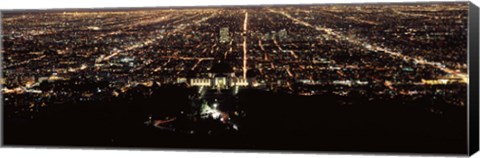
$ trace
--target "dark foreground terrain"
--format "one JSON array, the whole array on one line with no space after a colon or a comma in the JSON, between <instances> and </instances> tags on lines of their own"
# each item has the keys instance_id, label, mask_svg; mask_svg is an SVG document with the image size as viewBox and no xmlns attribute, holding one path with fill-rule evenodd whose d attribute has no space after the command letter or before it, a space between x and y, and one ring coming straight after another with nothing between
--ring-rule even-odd
<instances>
[{"instance_id":1,"label":"dark foreground terrain","mask_svg":"<svg viewBox=\"0 0 480 158\"><path fill-rule=\"evenodd\" d=\"M148 114L156 113L168 115L190 110L188 96L190 89L173 87L156 87L151 96L146 97L137 92L141 90L146 92L146 87L137 87L122 97L93 102L73 102L57 105L53 104L39 110L33 119L19 116L5 118L4 127L4 140L6 145L103 147L178 148L235 149L274 150L329 151L396 152L447 153L466 153L466 128L465 107L452 106L445 103L436 103L434 107L426 106L431 104L431 96L426 96L405 103L405 98L391 98L382 100L370 101L366 98L351 96L345 97L329 94L318 96L298 96L280 92L276 93L258 90L245 89L238 94L238 103L248 115L238 123L244 128L236 132L219 132L211 134L201 133L190 134L159 129L144 124ZM183 123L178 120L176 126L190 126L198 128L214 129L213 125L206 123ZM5 106L5 112L10 115L15 109L9 106ZM346 105L344 101L351 102Z\"/></svg>"}]
</instances>

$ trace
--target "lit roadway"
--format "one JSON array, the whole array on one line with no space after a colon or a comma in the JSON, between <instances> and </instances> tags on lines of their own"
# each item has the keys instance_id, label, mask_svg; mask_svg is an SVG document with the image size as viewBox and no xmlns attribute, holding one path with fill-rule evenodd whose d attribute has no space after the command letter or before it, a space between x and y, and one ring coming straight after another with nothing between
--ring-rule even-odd
<instances>
[{"instance_id":1,"label":"lit roadway","mask_svg":"<svg viewBox=\"0 0 480 158\"><path fill-rule=\"evenodd\" d=\"M245 11L245 17L243 27L243 76L244 80L246 78L247 68L247 48L248 50L247 42L248 22L248 12Z\"/></svg>"}]
</instances>

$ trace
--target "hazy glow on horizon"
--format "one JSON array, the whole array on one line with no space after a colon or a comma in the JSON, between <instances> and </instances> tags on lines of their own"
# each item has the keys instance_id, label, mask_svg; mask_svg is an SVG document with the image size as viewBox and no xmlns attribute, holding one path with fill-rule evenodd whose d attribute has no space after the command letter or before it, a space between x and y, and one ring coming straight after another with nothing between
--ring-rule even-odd
<instances>
[{"instance_id":1,"label":"hazy glow on horizon","mask_svg":"<svg viewBox=\"0 0 480 158\"><path fill-rule=\"evenodd\" d=\"M458 0L425 0L421 1L417 0L387 0L383 1L375 0L352 0L340 1L318 0L298 0L294 1L288 0L278 0L274 1L264 0L231 0L227 1L223 0L204 0L200 1L190 0L179 0L171 1L163 0L159 1L143 0L135 0L137 1L127 0L75 0L62 1L54 0L44 0L40 1L36 0L16 0L1 3L0 10L25 9L51 9L74 8L104 8L127 7L157 7L180 6L210 6L233 5L249 5L272 4L318 4L361 3L376 3L399 2L433 2L438 1L445 2L460 1Z\"/></svg>"}]
</instances>

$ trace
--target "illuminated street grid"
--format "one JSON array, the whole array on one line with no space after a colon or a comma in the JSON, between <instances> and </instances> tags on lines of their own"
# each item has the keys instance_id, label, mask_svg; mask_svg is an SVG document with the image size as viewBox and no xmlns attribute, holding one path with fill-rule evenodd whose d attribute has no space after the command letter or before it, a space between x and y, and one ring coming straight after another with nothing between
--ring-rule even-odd
<instances>
[{"instance_id":1,"label":"illuminated street grid","mask_svg":"<svg viewBox=\"0 0 480 158\"><path fill-rule=\"evenodd\" d=\"M33 111L53 97L65 102L69 99L88 100L97 97L108 97L117 96L140 84L148 86L176 84L179 79L186 78L190 72L205 72L218 60L226 61L232 66L236 76L246 78L248 69L256 72L256 83L250 86L269 91L278 91L307 96L331 93L342 96L356 94L373 99L389 98L400 95L412 98L428 94L435 94L437 98L457 106L465 106L468 80L467 69L467 3L446 3L441 4L381 5L329 5L319 6L177 9L114 10L96 11L60 11L9 13L3 14L3 61L2 65L4 76L1 81L4 85L2 91L5 95L5 105L18 107L19 113ZM61 87L46 91L38 88L42 82L53 82L81 78L96 81L108 81L108 87L92 92L63 91ZM228 28L230 41L220 43L220 32L221 28ZM327 89L315 87L328 85L335 87Z\"/></svg>"}]
</instances>

